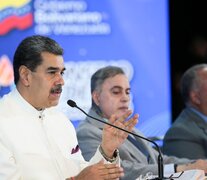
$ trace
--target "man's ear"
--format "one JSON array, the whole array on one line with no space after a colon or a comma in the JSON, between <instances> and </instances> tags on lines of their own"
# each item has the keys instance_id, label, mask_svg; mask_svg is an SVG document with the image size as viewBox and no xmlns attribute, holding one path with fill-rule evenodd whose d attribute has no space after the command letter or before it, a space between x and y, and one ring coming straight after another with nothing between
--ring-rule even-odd
<instances>
[{"instance_id":1,"label":"man's ear","mask_svg":"<svg viewBox=\"0 0 207 180\"><path fill-rule=\"evenodd\" d=\"M198 92L196 91L191 91L190 94L190 98L193 104L199 105L200 103L200 97Z\"/></svg>"},{"instance_id":2,"label":"man's ear","mask_svg":"<svg viewBox=\"0 0 207 180\"><path fill-rule=\"evenodd\" d=\"M21 67L20 65L19 72L20 79L19 79L24 86L28 87L30 83L29 81L30 71L26 66L22 65Z\"/></svg>"},{"instance_id":3,"label":"man's ear","mask_svg":"<svg viewBox=\"0 0 207 180\"><path fill-rule=\"evenodd\" d=\"M92 98L96 105L99 106L99 93L97 91L93 91L92 94Z\"/></svg>"}]
</instances>

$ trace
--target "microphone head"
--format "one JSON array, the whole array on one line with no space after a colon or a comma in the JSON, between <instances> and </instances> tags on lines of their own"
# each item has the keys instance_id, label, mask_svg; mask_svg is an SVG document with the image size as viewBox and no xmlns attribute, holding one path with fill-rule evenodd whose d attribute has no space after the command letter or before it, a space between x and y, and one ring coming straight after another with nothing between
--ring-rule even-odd
<instances>
[{"instance_id":1,"label":"microphone head","mask_svg":"<svg viewBox=\"0 0 207 180\"><path fill-rule=\"evenodd\" d=\"M67 103L69 106L73 107L77 107L76 102L72 100L68 100Z\"/></svg>"}]
</instances>

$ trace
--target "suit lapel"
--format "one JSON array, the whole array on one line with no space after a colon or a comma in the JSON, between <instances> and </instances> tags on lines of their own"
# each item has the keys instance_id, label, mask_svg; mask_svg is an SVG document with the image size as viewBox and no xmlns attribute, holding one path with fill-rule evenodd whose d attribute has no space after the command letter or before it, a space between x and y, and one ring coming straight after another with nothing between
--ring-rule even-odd
<instances>
[{"instance_id":1,"label":"suit lapel","mask_svg":"<svg viewBox=\"0 0 207 180\"><path fill-rule=\"evenodd\" d=\"M189 116L194 123L197 124L197 125L204 133L205 134L207 135L207 122L195 112L190 109L191 108L186 108L186 113L189 113Z\"/></svg>"}]
</instances>

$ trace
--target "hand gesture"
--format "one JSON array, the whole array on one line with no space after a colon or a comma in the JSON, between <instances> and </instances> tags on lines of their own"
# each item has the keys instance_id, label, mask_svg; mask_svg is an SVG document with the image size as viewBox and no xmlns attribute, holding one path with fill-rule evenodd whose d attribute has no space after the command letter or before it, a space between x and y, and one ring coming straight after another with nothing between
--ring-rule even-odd
<instances>
[{"instance_id":1,"label":"hand gesture","mask_svg":"<svg viewBox=\"0 0 207 180\"><path fill-rule=\"evenodd\" d=\"M124 142L128 135L128 133L113 127L108 125L105 125L103 130L102 141L101 146L104 151L104 152L109 158L113 157L113 154L115 150L119 148L120 145ZM131 132L135 125L137 124L138 120L138 116L137 114L128 120L126 120L132 113L131 109L130 111L129 109L126 113L121 116L116 114L111 116L110 120L109 118L109 123Z\"/></svg>"},{"instance_id":2,"label":"hand gesture","mask_svg":"<svg viewBox=\"0 0 207 180\"><path fill-rule=\"evenodd\" d=\"M102 159L99 163L89 166L82 170L75 178L75 180L111 180L118 179L124 175L123 170L124 169L120 167L116 164L104 164L104 162Z\"/></svg>"}]
</instances>

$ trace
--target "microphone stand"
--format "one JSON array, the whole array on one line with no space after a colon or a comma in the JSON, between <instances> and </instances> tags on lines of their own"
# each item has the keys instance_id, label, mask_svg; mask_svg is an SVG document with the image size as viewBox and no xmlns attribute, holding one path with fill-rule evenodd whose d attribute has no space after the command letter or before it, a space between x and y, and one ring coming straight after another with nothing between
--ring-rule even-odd
<instances>
[{"instance_id":1,"label":"microphone stand","mask_svg":"<svg viewBox=\"0 0 207 180\"><path fill-rule=\"evenodd\" d=\"M153 179L154 180L163 180L168 178L164 178L163 167L163 159L161 151L159 146L158 145L158 144L151 140L147 138L141 136L129 131L119 127L107 122L101 120L92 116L91 116L84 111L84 110L77 106L77 105L74 101L70 100L68 100L67 103L69 106L74 107L78 109L82 112L87 116L100 122L108 125L120 130L128 133L129 134L133 135L137 137L145 140L155 145L155 146L158 151L158 177Z\"/></svg>"}]
</instances>

